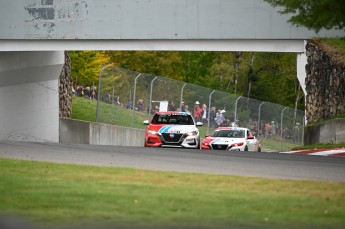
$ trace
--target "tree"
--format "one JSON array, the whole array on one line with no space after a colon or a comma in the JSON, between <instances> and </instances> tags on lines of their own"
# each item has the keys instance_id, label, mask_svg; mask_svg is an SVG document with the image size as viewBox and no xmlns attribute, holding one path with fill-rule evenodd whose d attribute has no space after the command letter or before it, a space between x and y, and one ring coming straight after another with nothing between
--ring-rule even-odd
<instances>
[{"instance_id":1,"label":"tree","mask_svg":"<svg viewBox=\"0 0 345 229\"><path fill-rule=\"evenodd\" d=\"M180 69L180 75L182 76L182 80L185 82L194 84L203 85L207 84L207 76L209 76L210 69L212 65L214 57L214 52L197 51L193 52L185 51L181 51L179 52L178 52L182 60L181 66Z\"/></svg>"},{"instance_id":2,"label":"tree","mask_svg":"<svg viewBox=\"0 0 345 229\"><path fill-rule=\"evenodd\" d=\"M322 29L345 29L345 4L344 0L263 0L275 7L279 6L284 8L279 12L282 14L294 14L288 21L297 26L304 26L317 32L318 32Z\"/></svg>"},{"instance_id":3,"label":"tree","mask_svg":"<svg viewBox=\"0 0 345 229\"><path fill-rule=\"evenodd\" d=\"M153 76L161 76L225 92L228 85L228 93L235 94L235 81L237 75L236 94L246 96L260 100L280 104L291 107L296 106L296 97L297 95L298 109L304 109L304 104L297 89L299 85L296 76L296 55L292 53L255 53L255 63L254 60L254 53L246 52L241 53L227 52L214 52L152 51L70 51L72 66L72 75L73 79L78 81L78 85L84 84L86 86L98 85L99 70L106 64L137 72L147 73ZM107 80L114 81L106 90L111 94L112 90L112 84L116 85L115 91L117 96L120 96L123 101L129 99L130 83L114 75L114 77ZM167 87L163 87L162 90L167 90ZM105 75L106 71L102 73ZM146 78L150 80L153 78Z\"/></svg>"},{"instance_id":4,"label":"tree","mask_svg":"<svg viewBox=\"0 0 345 229\"><path fill-rule=\"evenodd\" d=\"M254 62L254 58L255 52L252 52L251 54L250 63L250 67L248 73L247 72L248 84L247 96L249 99L250 95L250 94L253 82L256 81L257 77L255 73L254 72L253 68Z\"/></svg>"},{"instance_id":5,"label":"tree","mask_svg":"<svg viewBox=\"0 0 345 229\"><path fill-rule=\"evenodd\" d=\"M236 62L235 60L234 69L234 87L235 95L237 92L237 87L239 71L240 59L242 55L242 52L235 52L234 54L235 58ZM229 90L230 84L230 79L229 82L225 91L227 92Z\"/></svg>"},{"instance_id":6,"label":"tree","mask_svg":"<svg viewBox=\"0 0 345 229\"><path fill-rule=\"evenodd\" d=\"M109 59L104 52L98 51L70 51L69 54L72 60L71 65L71 69L72 77L78 85L84 84L86 86L98 85L98 79L101 68L105 65L109 63Z\"/></svg>"},{"instance_id":7,"label":"tree","mask_svg":"<svg viewBox=\"0 0 345 229\"><path fill-rule=\"evenodd\" d=\"M114 65L121 68L129 69L133 71L155 75L162 76L174 79L181 80L178 75L179 67L182 61L180 57L177 52L151 51L106 51L107 54Z\"/></svg>"}]
</instances>

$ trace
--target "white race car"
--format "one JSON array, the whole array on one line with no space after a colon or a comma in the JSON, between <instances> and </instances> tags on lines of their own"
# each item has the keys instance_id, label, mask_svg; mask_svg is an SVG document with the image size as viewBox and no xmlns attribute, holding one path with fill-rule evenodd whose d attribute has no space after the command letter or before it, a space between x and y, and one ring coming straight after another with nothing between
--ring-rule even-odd
<instances>
[{"instance_id":1,"label":"white race car","mask_svg":"<svg viewBox=\"0 0 345 229\"><path fill-rule=\"evenodd\" d=\"M204 124L201 122L195 122L193 118L189 113L183 112L156 112L152 118L151 121L145 120L144 124L148 125L145 134L145 147L176 147L191 148L200 149L200 138L199 131L197 126L201 126Z\"/></svg>"},{"instance_id":2,"label":"white race car","mask_svg":"<svg viewBox=\"0 0 345 229\"><path fill-rule=\"evenodd\" d=\"M215 130L212 135L206 135L204 140L202 142L201 149L208 150L218 150L241 151L256 151L261 152L261 145L258 139L254 137L250 129L246 128L236 127L220 127Z\"/></svg>"}]
</instances>

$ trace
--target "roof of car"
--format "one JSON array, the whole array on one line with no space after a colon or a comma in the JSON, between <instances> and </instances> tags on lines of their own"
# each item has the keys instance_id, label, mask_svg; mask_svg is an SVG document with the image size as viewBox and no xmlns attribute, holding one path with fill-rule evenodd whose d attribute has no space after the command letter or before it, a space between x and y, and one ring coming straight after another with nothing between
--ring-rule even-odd
<instances>
[{"instance_id":1,"label":"roof of car","mask_svg":"<svg viewBox=\"0 0 345 229\"><path fill-rule=\"evenodd\" d=\"M165 112L156 112L156 114L191 114L187 112L172 111L167 111Z\"/></svg>"},{"instance_id":2,"label":"roof of car","mask_svg":"<svg viewBox=\"0 0 345 229\"><path fill-rule=\"evenodd\" d=\"M215 130L226 130L237 129L246 130L249 128L239 127L219 127Z\"/></svg>"}]
</instances>

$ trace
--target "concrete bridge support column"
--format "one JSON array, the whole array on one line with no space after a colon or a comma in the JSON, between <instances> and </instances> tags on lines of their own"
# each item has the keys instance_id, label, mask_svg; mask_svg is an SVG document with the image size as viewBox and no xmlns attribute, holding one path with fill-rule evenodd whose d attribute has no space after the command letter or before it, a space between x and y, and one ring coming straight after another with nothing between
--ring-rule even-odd
<instances>
[{"instance_id":1,"label":"concrete bridge support column","mask_svg":"<svg viewBox=\"0 0 345 229\"><path fill-rule=\"evenodd\" d=\"M297 77L298 79L305 96L307 95L306 89L306 85L305 81L306 79L306 72L305 67L307 63L307 57L305 53L300 53L298 54L297 55ZM306 41L305 42L306 44ZM304 46L305 48L305 45Z\"/></svg>"},{"instance_id":2,"label":"concrete bridge support column","mask_svg":"<svg viewBox=\"0 0 345 229\"><path fill-rule=\"evenodd\" d=\"M33 141L38 142L42 141L59 142L59 104L58 81L64 62L64 51L41 51L31 52L0 52L0 140L29 141Z\"/></svg>"},{"instance_id":3,"label":"concrete bridge support column","mask_svg":"<svg viewBox=\"0 0 345 229\"><path fill-rule=\"evenodd\" d=\"M306 50L304 51L306 52L297 54L297 77L299 81L301 87L306 99L307 94L306 87L306 72L305 67L307 63L307 61ZM306 45L307 41L305 39L304 43L304 47L306 47ZM305 118L305 126L307 121ZM306 102L305 100L305 104L306 106Z\"/></svg>"}]
</instances>

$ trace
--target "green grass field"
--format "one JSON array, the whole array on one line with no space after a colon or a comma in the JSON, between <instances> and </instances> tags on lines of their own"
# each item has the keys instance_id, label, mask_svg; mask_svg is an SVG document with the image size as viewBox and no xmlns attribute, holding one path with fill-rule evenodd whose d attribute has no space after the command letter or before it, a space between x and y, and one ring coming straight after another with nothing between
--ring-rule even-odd
<instances>
[{"instance_id":1,"label":"green grass field","mask_svg":"<svg viewBox=\"0 0 345 229\"><path fill-rule=\"evenodd\" d=\"M345 228L345 183L283 180L230 176L165 172L134 169L60 164L41 162L0 159L0 210L2 214L20 216L45 227L54 226L60 228L64 226L73 227L102 228L106 227L129 228L165 228L169 226L175 228Z\"/></svg>"}]
</instances>

